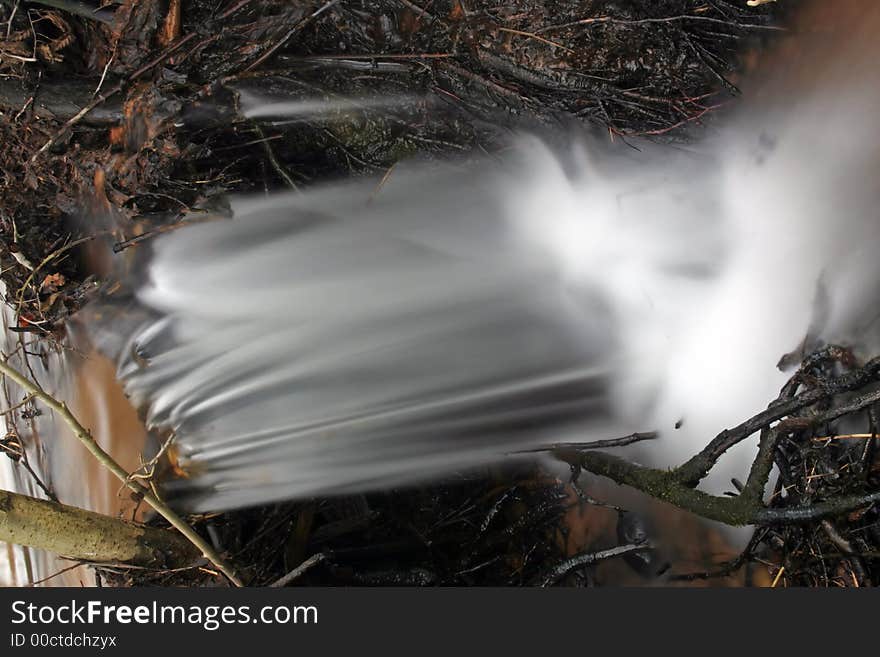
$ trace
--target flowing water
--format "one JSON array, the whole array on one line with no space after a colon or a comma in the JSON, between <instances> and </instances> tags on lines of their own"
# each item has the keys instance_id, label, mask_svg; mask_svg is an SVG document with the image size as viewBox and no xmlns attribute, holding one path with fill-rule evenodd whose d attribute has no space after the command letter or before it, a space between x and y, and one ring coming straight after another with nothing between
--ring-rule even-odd
<instances>
[{"instance_id":1,"label":"flowing water","mask_svg":"<svg viewBox=\"0 0 880 657\"><path fill-rule=\"evenodd\" d=\"M850 344L864 357L880 347L876 305L880 288L877 131L880 75L869 42L876 8L847 28L844 42L833 31L812 36L808 59L769 74L715 133L686 149L642 143L607 145L571 134L566 145L523 136L497 161L400 166L385 180L330 183L297 193L232 199L232 217L177 231L157 239L147 266L133 281L137 303L126 311L130 327L108 326L121 380L134 402L148 409L148 425L173 431L188 477L172 486L181 504L200 510L231 508L283 499L372 489L437 477L551 442L607 438L656 429L662 437L641 457L661 467L681 463L725 427L738 424L774 400L787 375L776 366L782 356L829 342ZM745 444L705 484L718 493L733 476L743 477L752 446ZM312 111L271 102L271 114Z\"/></svg>"},{"instance_id":2,"label":"flowing water","mask_svg":"<svg viewBox=\"0 0 880 657\"><path fill-rule=\"evenodd\" d=\"M116 479L100 466L70 431L66 424L47 409L37 404L20 405L27 395L11 382L4 381L1 394L4 408L18 408L1 419L6 439L15 436L15 442L24 446L30 472L21 463L4 458L0 460L0 487L38 497L47 497L47 489L62 503L130 519L142 520L142 511ZM135 471L141 465L141 454L146 444L146 431L115 378L115 366L99 353L83 354L47 341L7 331L2 337L0 350L9 357L9 363L39 383L44 390L67 403L83 425L90 428L97 441L128 471ZM0 582L23 584L39 581L69 567L70 562L39 550L0 544L6 560L0 558ZM79 568L50 579L49 584L75 586L94 583L93 575L86 568Z\"/></svg>"},{"instance_id":3,"label":"flowing water","mask_svg":"<svg viewBox=\"0 0 880 657\"><path fill-rule=\"evenodd\" d=\"M125 391L146 413L149 428L173 432L186 477L168 489L182 507L201 510L227 509L291 498L375 489L441 477L457 470L517 457L521 450L552 442L609 438L655 429L661 436L638 456L658 466L677 465L720 431L747 418L774 400L787 375L776 366L781 356L828 342L845 342L865 357L880 348L877 303L880 293L877 132L880 80L872 43L879 12L874 8L846 28L846 39L820 33L811 40L808 61L770 73L712 135L685 149L644 143L607 145L573 134L564 148L555 140L522 135L498 161L400 166L385 180L330 183L300 192L231 200L232 215L158 237L145 266L129 278L135 302L106 309L104 322L88 326L96 344L114 360ZM755 445L743 444L704 485L715 493L743 474ZM314 108L273 103L268 114L298 116Z\"/></svg>"}]
</instances>

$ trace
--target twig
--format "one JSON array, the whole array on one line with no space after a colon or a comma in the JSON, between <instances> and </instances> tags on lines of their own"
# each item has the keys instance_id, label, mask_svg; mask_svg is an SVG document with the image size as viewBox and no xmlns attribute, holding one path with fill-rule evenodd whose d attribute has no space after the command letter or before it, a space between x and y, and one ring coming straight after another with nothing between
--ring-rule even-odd
<instances>
[{"instance_id":1,"label":"twig","mask_svg":"<svg viewBox=\"0 0 880 657\"><path fill-rule=\"evenodd\" d=\"M817 442L822 442L834 440L855 439L872 439L880 437L880 435L872 433L859 433L857 434L847 434L826 436L814 437L813 440Z\"/></svg>"},{"instance_id":2,"label":"twig","mask_svg":"<svg viewBox=\"0 0 880 657\"><path fill-rule=\"evenodd\" d=\"M563 561L555 566L541 578L540 586L545 587L552 585L571 571L584 566L593 564L599 561L628 554L652 549L650 542L640 544L629 544L595 552L589 552L581 553Z\"/></svg>"},{"instance_id":3,"label":"twig","mask_svg":"<svg viewBox=\"0 0 880 657\"><path fill-rule=\"evenodd\" d=\"M604 24L609 24L629 26L684 22L699 22L720 25L742 30L750 29L776 31L786 31L783 27L759 24L739 23L733 21L704 16L688 15L639 19L635 20L619 19L611 17L594 17L557 25L549 26L536 30L537 34L580 26L590 26Z\"/></svg>"},{"instance_id":4,"label":"twig","mask_svg":"<svg viewBox=\"0 0 880 657\"><path fill-rule=\"evenodd\" d=\"M734 497L714 496L691 487L680 480L674 471L659 470L638 465L613 455L591 451L557 451L557 457L570 464L578 466L594 474L607 477L619 484L626 485L708 519L731 525L755 525L810 522L828 516L842 514L880 501L880 492L862 495L846 496L814 504L777 509L765 508L759 498L745 494Z\"/></svg>"},{"instance_id":5,"label":"twig","mask_svg":"<svg viewBox=\"0 0 880 657\"><path fill-rule=\"evenodd\" d=\"M291 57L283 56L285 62L318 62L338 60L410 60L433 59L446 59L453 58L456 54L449 52L438 52L436 53L386 53L364 54L354 54L336 55L330 54L317 56L295 57Z\"/></svg>"},{"instance_id":6,"label":"twig","mask_svg":"<svg viewBox=\"0 0 880 657\"><path fill-rule=\"evenodd\" d=\"M146 502L161 515L199 550L202 554L236 586L243 586L232 570L206 541L173 510L150 491L131 479L129 474L106 452L101 447L90 434L89 430L82 426L66 405L45 392L37 385L12 367L5 360L0 360L0 372L52 409L70 428L78 440L82 443L101 465L107 469L136 494L141 495Z\"/></svg>"},{"instance_id":7,"label":"twig","mask_svg":"<svg viewBox=\"0 0 880 657\"><path fill-rule=\"evenodd\" d=\"M342 0L330 0L323 5L308 16L298 22L277 42L272 46L262 55L244 69L243 74L255 68L272 56L275 52L285 44L292 36L306 25L326 11L330 9Z\"/></svg>"},{"instance_id":8,"label":"twig","mask_svg":"<svg viewBox=\"0 0 880 657\"><path fill-rule=\"evenodd\" d=\"M93 97L98 95L104 83L107 74L110 67L113 62L115 56L115 52L108 60L104 68L103 69L102 74L95 90L94 89Z\"/></svg>"},{"instance_id":9,"label":"twig","mask_svg":"<svg viewBox=\"0 0 880 657\"><path fill-rule=\"evenodd\" d=\"M848 392L860 387L876 376L880 368L880 358L875 358L862 369L851 372L803 393L791 399L775 402L766 410L734 428L722 432L701 451L676 470L677 477L684 483L694 486L705 477L720 457L729 449L763 428L804 408L843 392Z\"/></svg>"},{"instance_id":10,"label":"twig","mask_svg":"<svg viewBox=\"0 0 880 657\"><path fill-rule=\"evenodd\" d=\"M777 572L771 584L770 588L775 588L781 579L785 571L785 566L781 566Z\"/></svg>"},{"instance_id":11,"label":"twig","mask_svg":"<svg viewBox=\"0 0 880 657\"><path fill-rule=\"evenodd\" d=\"M498 27L499 31L526 37L531 38L552 47L559 48L567 52L572 53L575 51L554 41L549 40L531 32L502 27Z\"/></svg>"},{"instance_id":12,"label":"twig","mask_svg":"<svg viewBox=\"0 0 880 657\"><path fill-rule=\"evenodd\" d=\"M367 201L367 205L368 204L372 203L376 197L385 185L390 177L397 163L398 162L393 162L387 169L377 185L376 186L371 193Z\"/></svg>"},{"instance_id":13,"label":"twig","mask_svg":"<svg viewBox=\"0 0 880 657\"><path fill-rule=\"evenodd\" d=\"M254 123L254 129L261 139L259 143L264 151L272 167L287 186L294 191L300 191L298 186L282 164L278 160L273 149L261 127L256 123Z\"/></svg>"},{"instance_id":14,"label":"twig","mask_svg":"<svg viewBox=\"0 0 880 657\"><path fill-rule=\"evenodd\" d=\"M437 21L436 16L427 10L414 3L409 0L398 0L398 2L420 16L426 17L432 21Z\"/></svg>"},{"instance_id":15,"label":"twig","mask_svg":"<svg viewBox=\"0 0 880 657\"><path fill-rule=\"evenodd\" d=\"M857 584L868 581L865 570L864 564L857 554L850 542L840 535L835 526L827 518L821 522L822 528L832 543L841 550L841 552L849 557L849 561L853 569Z\"/></svg>"},{"instance_id":16,"label":"twig","mask_svg":"<svg viewBox=\"0 0 880 657\"><path fill-rule=\"evenodd\" d=\"M223 19L227 18L252 2L254 0L240 0L234 3L228 8L221 13L218 17L219 19Z\"/></svg>"},{"instance_id":17,"label":"twig","mask_svg":"<svg viewBox=\"0 0 880 657\"><path fill-rule=\"evenodd\" d=\"M793 420L808 423L813 426L826 424L843 416L860 411L871 405L880 401L880 390L876 390L857 397L849 403L834 408L822 414L808 418L796 418ZM858 437L854 435L850 437Z\"/></svg>"},{"instance_id":18,"label":"twig","mask_svg":"<svg viewBox=\"0 0 880 657\"><path fill-rule=\"evenodd\" d=\"M576 450L601 449L626 446L638 442L656 439L658 436L657 432L638 432L630 435L615 439L611 439L583 442L558 443L524 450L520 450L513 453L527 453L547 451L566 450L572 449Z\"/></svg>"},{"instance_id":19,"label":"twig","mask_svg":"<svg viewBox=\"0 0 880 657\"><path fill-rule=\"evenodd\" d=\"M222 215L215 215L205 212L203 216L192 218L183 218L176 223L164 225L131 238L117 242L113 245L112 249L114 253L118 253L130 247L158 236L187 226L221 219ZM203 212L200 209L192 210L192 215Z\"/></svg>"},{"instance_id":20,"label":"twig","mask_svg":"<svg viewBox=\"0 0 880 657\"><path fill-rule=\"evenodd\" d=\"M763 429L759 442L758 454L753 462L745 485L740 492L741 496L749 497L756 503L760 503L763 497L765 488L773 465L775 452L781 433L781 428Z\"/></svg>"},{"instance_id":21,"label":"twig","mask_svg":"<svg viewBox=\"0 0 880 657\"><path fill-rule=\"evenodd\" d=\"M12 29L14 19L17 12L20 4L20 0L15 0L12 6L10 14L7 23L6 34L6 38L9 39ZM9 4L8 0L4 0L4 4Z\"/></svg>"},{"instance_id":22,"label":"twig","mask_svg":"<svg viewBox=\"0 0 880 657\"><path fill-rule=\"evenodd\" d=\"M733 559L719 565L717 569L713 571L692 572L676 574L672 574L668 577L670 581L682 581L705 580L725 577L729 576L740 569L753 556L753 552L763 539L769 530L766 528L760 528L753 533L746 547Z\"/></svg>"},{"instance_id":23,"label":"twig","mask_svg":"<svg viewBox=\"0 0 880 657\"><path fill-rule=\"evenodd\" d=\"M2 411L0 411L0 415L5 415L9 414L22 407L26 405L33 400L34 396L33 394L28 394L23 400L16 404Z\"/></svg>"},{"instance_id":24,"label":"twig","mask_svg":"<svg viewBox=\"0 0 880 657\"><path fill-rule=\"evenodd\" d=\"M38 585L72 570L88 565L83 562L79 562L67 567L66 567L51 574L41 579L32 582L27 586L33 587Z\"/></svg>"},{"instance_id":25,"label":"twig","mask_svg":"<svg viewBox=\"0 0 880 657\"><path fill-rule=\"evenodd\" d=\"M826 517L845 513L880 502L880 491L874 493L841 497L810 505L803 505L779 509L761 509L756 512L753 518L755 524L802 523L806 523Z\"/></svg>"},{"instance_id":26,"label":"twig","mask_svg":"<svg viewBox=\"0 0 880 657\"><path fill-rule=\"evenodd\" d=\"M326 558L322 552L311 556L298 566L268 586L272 588L279 588L284 587L297 579L315 566L323 562Z\"/></svg>"}]
</instances>

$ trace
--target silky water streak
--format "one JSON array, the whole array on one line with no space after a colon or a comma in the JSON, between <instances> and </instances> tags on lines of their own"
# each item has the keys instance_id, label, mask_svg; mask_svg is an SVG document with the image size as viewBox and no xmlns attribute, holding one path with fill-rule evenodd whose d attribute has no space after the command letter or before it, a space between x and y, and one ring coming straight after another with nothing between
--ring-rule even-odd
<instances>
[{"instance_id":1,"label":"silky water streak","mask_svg":"<svg viewBox=\"0 0 880 657\"><path fill-rule=\"evenodd\" d=\"M378 194L371 194L376 182L333 185L303 193L233 201L234 218L182 231L158 242L139 301L159 316L135 333L133 343L124 349L119 373L135 403L149 407L148 424L173 428L185 463L197 474L183 485L198 493L199 508L223 508L283 498L391 486L489 462L519 448L583 434L587 427L602 435L616 430L610 394L620 352L615 321L600 290L578 283L507 206L505 177L475 176L471 169L436 168L394 176Z\"/></svg>"},{"instance_id":2,"label":"silky water streak","mask_svg":"<svg viewBox=\"0 0 880 657\"><path fill-rule=\"evenodd\" d=\"M436 477L505 458L523 449L553 442L617 437L635 431L660 430L645 459L659 466L680 464L722 430L765 408L788 376L775 366L783 354L829 341L849 343L864 355L876 350L880 236L877 133L880 79L874 59L854 48L870 39L870 21L848 34L852 45L810 51L835 54L803 80L776 77L774 94L758 93L716 135L686 149L651 144L554 148L536 138L522 137L501 162L398 167L380 187L375 180L328 184L298 193L232 199L233 217L175 231L156 239L144 279L135 283L138 312L144 320L118 343L119 376L134 402L148 410L148 425L173 430L189 479L170 484L180 503L196 509L224 509L290 498L382 488ZM734 476L743 477L754 445L744 444L706 485L716 492Z\"/></svg>"}]
</instances>

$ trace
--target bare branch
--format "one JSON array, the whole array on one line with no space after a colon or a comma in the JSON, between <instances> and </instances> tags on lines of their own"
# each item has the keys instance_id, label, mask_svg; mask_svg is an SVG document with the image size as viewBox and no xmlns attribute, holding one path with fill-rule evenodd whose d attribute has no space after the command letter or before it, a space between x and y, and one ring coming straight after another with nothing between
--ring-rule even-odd
<instances>
[{"instance_id":1,"label":"bare branch","mask_svg":"<svg viewBox=\"0 0 880 657\"><path fill-rule=\"evenodd\" d=\"M66 405L45 392L36 384L9 365L6 361L0 360L0 372L52 409L69 427L79 441L84 445L100 464L110 471L125 485L139 495L185 537L236 586L242 585L233 571L213 548L172 509L148 489L142 486L135 480L97 443L86 428L82 426Z\"/></svg>"}]
</instances>

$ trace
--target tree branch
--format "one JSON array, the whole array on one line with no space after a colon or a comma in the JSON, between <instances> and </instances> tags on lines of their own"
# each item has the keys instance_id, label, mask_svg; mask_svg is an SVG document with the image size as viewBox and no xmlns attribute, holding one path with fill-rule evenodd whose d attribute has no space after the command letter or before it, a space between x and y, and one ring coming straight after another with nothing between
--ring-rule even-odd
<instances>
[{"instance_id":1,"label":"tree branch","mask_svg":"<svg viewBox=\"0 0 880 657\"><path fill-rule=\"evenodd\" d=\"M175 532L133 523L51 501L0 490L0 541L44 549L77 560L126 563L140 566L165 568L180 566L192 562L198 555L192 544Z\"/></svg>"},{"instance_id":2,"label":"tree branch","mask_svg":"<svg viewBox=\"0 0 880 657\"><path fill-rule=\"evenodd\" d=\"M5 361L0 358L0 372L52 409L70 428L78 440L84 445L100 464L110 471L126 486L139 495L185 537L219 570L236 586L243 586L232 570L209 544L172 509L149 490L138 483L94 440L88 429L83 427L69 409L66 404L57 400L12 367Z\"/></svg>"},{"instance_id":3,"label":"tree branch","mask_svg":"<svg viewBox=\"0 0 880 657\"><path fill-rule=\"evenodd\" d=\"M696 486L708 473L722 455L728 450L761 429L783 418L791 416L797 411L838 394L854 390L875 379L880 371L880 358L875 358L867 363L863 368L850 372L828 382L820 382L816 387L790 399L775 401L769 408L736 427L723 431L702 450L675 471L680 481L690 486Z\"/></svg>"}]
</instances>

